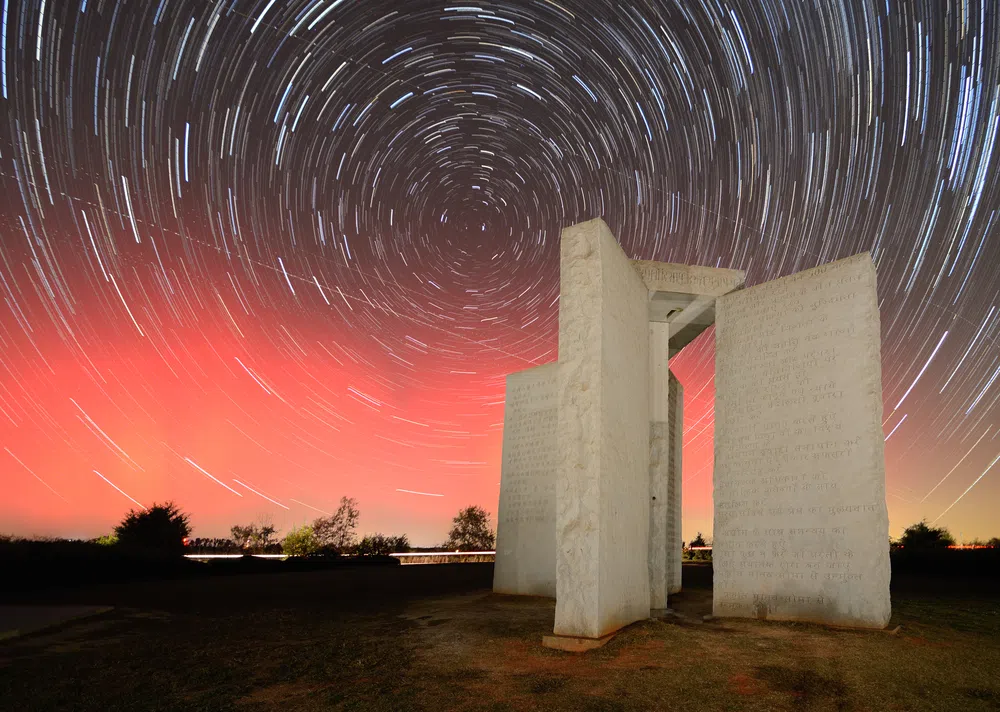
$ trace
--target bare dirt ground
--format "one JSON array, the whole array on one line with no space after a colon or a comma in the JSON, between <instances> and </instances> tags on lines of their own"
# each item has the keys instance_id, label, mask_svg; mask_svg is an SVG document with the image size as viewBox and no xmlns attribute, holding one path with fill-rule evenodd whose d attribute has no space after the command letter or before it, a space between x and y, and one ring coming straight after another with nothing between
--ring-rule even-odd
<instances>
[{"instance_id":1,"label":"bare dirt ground","mask_svg":"<svg viewBox=\"0 0 1000 712\"><path fill-rule=\"evenodd\" d=\"M0 646L0 709L27 710L575 710L1000 710L1000 600L994 587L975 589L954 583L900 582L894 592L892 626L903 625L899 634L834 630L815 625L733 620L700 621L711 608L710 569L685 566L685 591L670 602L680 616L630 625L603 648L580 655L542 649L541 636L551 631L555 602L546 599L498 596L489 592L490 564L399 567L392 571L245 577L197 584L164 582L153 588L119 587L116 601L109 591L50 594L90 604L96 594L119 607L109 613L10 641Z\"/></svg>"}]
</instances>

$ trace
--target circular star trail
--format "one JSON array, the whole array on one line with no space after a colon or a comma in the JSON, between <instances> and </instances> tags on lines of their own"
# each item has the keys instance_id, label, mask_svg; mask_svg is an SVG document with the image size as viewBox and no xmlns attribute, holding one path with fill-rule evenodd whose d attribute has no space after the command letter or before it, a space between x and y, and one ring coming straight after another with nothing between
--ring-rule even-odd
<instances>
[{"instance_id":1,"label":"circular star trail","mask_svg":"<svg viewBox=\"0 0 1000 712\"><path fill-rule=\"evenodd\" d=\"M462 4L435 1L253 0L3 0L0 172L4 187L0 252L0 475L4 489L0 525L13 532L92 536L104 532L129 507L170 498L192 514L197 535L213 536L262 512L286 528L333 509L343 494L360 499L363 530L408 533L417 544L441 541L452 513L471 502L496 512L505 374L556 359L559 230L601 215L631 257L745 269L750 285L867 250L877 263L881 306L889 508L894 533L925 515L968 537L996 535L990 504L1000 493L1000 375L997 214L1000 209L1000 22L991 3L839 0L807 4L785 0L610 3L543 0ZM713 346L709 332L673 360L686 391L685 538L711 529Z\"/></svg>"}]
</instances>

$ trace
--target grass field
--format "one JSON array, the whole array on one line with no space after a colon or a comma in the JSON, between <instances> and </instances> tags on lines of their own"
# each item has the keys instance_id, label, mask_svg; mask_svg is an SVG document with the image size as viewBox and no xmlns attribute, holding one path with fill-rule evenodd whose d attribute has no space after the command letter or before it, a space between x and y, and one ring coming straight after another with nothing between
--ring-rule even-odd
<instances>
[{"instance_id":1,"label":"grass field","mask_svg":"<svg viewBox=\"0 0 1000 712\"><path fill-rule=\"evenodd\" d=\"M21 710L575 710L1000 710L1000 595L994 578L970 582L895 578L892 626L903 625L899 634L841 631L812 625L733 620L699 621L711 608L710 567L685 565L685 591L671 601L681 617L635 624L600 649L578 656L541 648L541 636L551 631L554 602L543 599L496 596L489 592L492 564L458 564L247 576L109 585L44 595L45 600L116 605L113 612L0 644L0 708Z\"/></svg>"}]
</instances>

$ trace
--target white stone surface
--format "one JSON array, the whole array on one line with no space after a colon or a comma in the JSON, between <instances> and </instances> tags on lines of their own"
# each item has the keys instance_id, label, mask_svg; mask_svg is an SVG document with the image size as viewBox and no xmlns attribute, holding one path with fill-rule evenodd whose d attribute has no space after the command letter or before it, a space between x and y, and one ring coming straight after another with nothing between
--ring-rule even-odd
<instances>
[{"instance_id":1,"label":"white stone surface","mask_svg":"<svg viewBox=\"0 0 1000 712\"><path fill-rule=\"evenodd\" d=\"M668 401L670 414L667 454L668 468L667 472L668 492L667 498L668 504L666 565L667 575L667 593L672 594L680 592L682 587L682 560L683 552L682 529L682 453L684 427L683 408L684 410L683 388L676 377L670 372Z\"/></svg>"},{"instance_id":2,"label":"white stone surface","mask_svg":"<svg viewBox=\"0 0 1000 712\"><path fill-rule=\"evenodd\" d=\"M642 278L649 294L648 316L649 322L669 322L671 326L669 352L672 357L714 323L716 298L742 287L746 273L736 270L650 261L632 261L633 267Z\"/></svg>"},{"instance_id":3,"label":"white stone surface","mask_svg":"<svg viewBox=\"0 0 1000 712\"><path fill-rule=\"evenodd\" d=\"M506 381L500 491L493 590L498 593L555 597L556 593L555 564L555 466L557 417L556 362L508 375Z\"/></svg>"},{"instance_id":4,"label":"white stone surface","mask_svg":"<svg viewBox=\"0 0 1000 712\"><path fill-rule=\"evenodd\" d=\"M682 554L681 525L681 460L683 429L683 398L681 385L669 370L669 323L650 322L648 326L650 349L650 423L649 470L650 490L649 513L649 551L650 609L654 611L668 608L668 594L679 592Z\"/></svg>"},{"instance_id":5,"label":"white stone surface","mask_svg":"<svg viewBox=\"0 0 1000 712\"><path fill-rule=\"evenodd\" d=\"M669 324L662 322L648 322L649 344L649 384L650 388L649 441L649 513L648 568L650 591L650 610L655 611L667 608L668 586L668 520L670 516L669 507L669 421L671 413L669 407Z\"/></svg>"},{"instance_id":6,"label":"white stone surface","mask_svg":"<svg viewBox=\"0 0 1000 712\"><path fill-rule=\"evenodd\" d=\"M737 289L744 284L745 272L738 270L642 260L633 260L632 265L642 279L649 292L662 292L712 296L718 297Z\"/></svg>"},{"instance_id":7,"label":"white stone surface","mask_svg":"<svg viewBox=\"0 0 1000 712\"><path fill-rule=\"evenodd\" d=\"M597 638L649 615L650 594L648 573L649 415L647 288L602 220L592 220L563 230L561 241L558 392L556 555L557 596L554 634Z\"/></svg>"},{"instance_id":8,"label":"white stone surface","mask_svg":"<svg viewBox=\"0 0 1000 712\"><path fill-rule=\"evenodd\" d=\"M879 316L874 265L866 253L721 297L717 303L714 522L714 615L809 621L877 628L885 627L890 616L888 536L883 445Z\"/></svg>"}]
</instances>

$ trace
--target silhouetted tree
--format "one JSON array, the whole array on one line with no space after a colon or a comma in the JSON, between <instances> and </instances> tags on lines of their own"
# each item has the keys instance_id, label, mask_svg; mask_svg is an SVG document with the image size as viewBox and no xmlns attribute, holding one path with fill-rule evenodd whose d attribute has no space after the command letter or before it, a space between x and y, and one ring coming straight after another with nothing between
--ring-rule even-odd
<instances>
[{"instance_id":1,"label":"silhouetted tree","mask_svg":"<svg viewBox=\"0 0 1000 712\"><path fill-rule=\"evenodd\" d=\"M450 550L471 551L482 551L494 549L495 541L495 533L489 526L489 514L482 508L478 506L470 506L461 510L454 519L445 547Z\"/></svg>"},{"instance_id":2,"label":"silhouetted tree","mask_svg":"<svg viewBox=\"0 0 1000 712\"><path fill-rule=\"evenodd\" d=\"M688 546L689 548L694 547L703 547L707 546L706 542L701 532L699 531L694 539L692 539Z\"/></svg>"},{"instance_id":3,"label":"silhouetted tree","mask_svg":"<svg viewBox=\"0 0 1000 712\"><path fill-rule=\"evenodd\" d=\"M986 542L988 546L995 548L1000 548L1000 538L994 537Z\"/></svg>"},{"instance_id":4,"label":"silhouetted tree","mask_svg":"<svg viewBox=\"0 0 1000 712\"><path fill-rule=\"evenodd\" d=\"M268 517L262 515L257 522L246 525L236 525L231 528L231 537L238 547L246 553L265 553L279 543L276 537L276 529L271 523Z\"/></svg>"},{"instance_id":5,"label":"silhouetted tree","mask_svg":"<svg viewBox=\"0 0 1000 712\"><path fill-rule=\"evenodd\" d=\"M695 551L695 548L711 546L709 542L705 539L701 532L698 532L695 538L691 540L682 553L682 557L689 560L706 561L711 560L711 551L700 549Z\"/></svg>"},{"instance_id":6,"label":"silhouetted tree","mask_svg":"<svg viewBox=\"0 0 1000 712\"><path fill-rule=\"evenodd\" d=\"M388 536L378 533L371 535L366 535L354 548L354 553L359 556L387 556L393 553L409 551L409 543L406 535L394 536Z\"/></svg>"},{"instance_id":7,"label":"silhouetted tree","mask_svg":"<svg viewBox=\"0 0 1000 712\"><path fill-rule=\"evenodd\" d=\"M955 541L951 534L944 528L935 528L928 525L925 520L906 528L899 541L902 547L909 550L943 548L954 545Z\"/></svg>"},{"instance_id":8,"label":"silhouetted tree","mask_svg":"<svg viewBox=\"0 0 1000 712\"><path fill-rule=\"evenodd\" d=\"M308 525L304 525L298 528L293 528L285 537L282 543L282 552L291 556L305 556L316 552L319 547L312 527Z\"/></svg>"},{"instance_id":9,"label":"silhouetted tree","mask_svg":"<svg viewBox=\"0 0 1000 712\"><path fill-rule=\"evenodd\" d=\"M406 534L403 534L390 538L393 553L405 553L410 551L410 543Z\"/></svg>"},{"instance_id":10,"label":"silhouetted tree","mask_svg":"<svg viewBox=\"0 0 1000 712\"><path fill-rule=\"evenodd\" d=\"M318 518L313 522L312 529L320 549L338 553L347 553L355 543L357 522L360 515L357 500L342 496L338 510L331 516Z\"/></svg>"},{"instance_id":11,"label":"silhouetted tree","mask_svg":"<svg viewBox=\"0 0 1000 712\"><path fill-rule=\"evenodd\" d=\"M184 550L184 540L190 533L189 515L181 512L173 502L168 502L155 505L143 511L131 510L114 530L120 546L142 549L179 553Z\"/></svg>"},{"instance_id":12,"label":"silhouetted tree","mask_svg":"<svg viewBox=\"0 0 1000 712\"><path fill-rule=\"evenodd\" d=\"M209 553L213 554L228 553L237 553L241 550L232 539L226 538L195 538L188 541L187 550L193 554L202 554Z\"/></svg>"}]
</instances>

